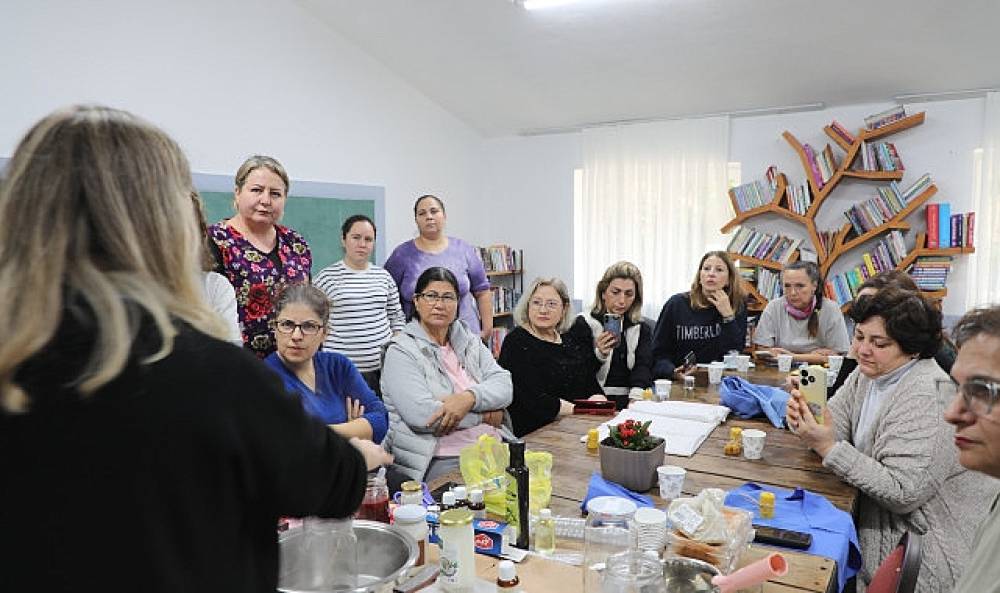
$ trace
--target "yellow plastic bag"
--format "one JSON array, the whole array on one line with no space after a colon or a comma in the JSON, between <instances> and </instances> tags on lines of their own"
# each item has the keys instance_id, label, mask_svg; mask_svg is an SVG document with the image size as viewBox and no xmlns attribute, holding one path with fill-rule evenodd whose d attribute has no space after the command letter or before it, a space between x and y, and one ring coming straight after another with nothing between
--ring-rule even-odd
<instances>
[{"instance_id":1,"label":"yellow plastic bag","mask_svg":"<svg viewBox=\"0 0 1000 593\"><path fill-rule=\"evenodd\" d=\"M509 463L509 452L506 445L491 435L481 435L475 443L462 449L460 453L460 467L464 483L470 488L483 488L487 511L491 514L503 516L506 510L505 493L508 481L505 470ZM529 470L529 506L532 514L549 505L552 490L551 479L552 457L551 453L540 451L525 451L525 462Z\"/></svg>"}]
</instances>

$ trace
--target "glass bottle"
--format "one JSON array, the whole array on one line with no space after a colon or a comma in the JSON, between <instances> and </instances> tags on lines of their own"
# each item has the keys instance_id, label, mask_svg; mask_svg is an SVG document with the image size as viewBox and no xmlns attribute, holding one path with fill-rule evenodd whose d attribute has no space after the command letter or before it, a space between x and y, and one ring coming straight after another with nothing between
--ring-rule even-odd
<instances>
[{"instance_id":1,"label":"glass bottle","mask_svg":"<svg viewBox=\"0 0 1000 593\"><path fill-rule=\"evenodd\" d=\"M385 478L379 475L368 478L365 494L361 506L356 515L358 519L378 521L385 523L389 523L389 493Z\"/></svg>"},{"instance_id":2,"label":"glass bottle","mask_svg":"<svg viewBox=\"0 0 1000 593\"><path fill-rule=\"evenodd\" d=\"M474 534L472 524L472 513L468 509L462 508L443 512L440 517L439 537L440 541L440 566L441 570L438 583L445 592L472 592L475 578L475 565Z\"/></svg>"},{"instance_id":3,"label":"glass bottle","mask_svg":"<svg viewBox=\"0 0 1000 593\"><path fill-rule=\"evenodd\" d=\"M428 531L428 527L426 519L426 511L423 506L419 505L408 504L397 507L393 516L395 525L413 536L417 543L418 547L418 557L415 564L417 566L422 566L425 562L425 542L427 538Z\"/></svg>"},{"instance_id":4,"label":"glass bottle","mask_svg":"<svg viewBox=\"0 0 1000 593\"><path fill-rule=\"evenodd\" d=\"M356 588L358 571L357 556L357 539L350 519L323 519L307 516L304 520L302 567L298 574L300 579L295 588L314 590L350 590Z\"/></svg>"},{"instance_id":5,"label":"glass bottle","mask_svg":"<svg viewBox=\"0 0 1000 593\"><path fill-rule=\"evenodd\" d=\"M441 497L441 510L442 512L450 510L456 508L456 496L454 491L450 490L443 493Z\"/></svg>"},{"instance_id":6,"label":"glass bottle","mask_svg":"<svg viewBox=\"0 0 1000 593\"><path fill-rule=\"evenodd\" d=\"M587 504L588 515L584 531L583 589L585 593L597 593L602 591L602 575L608 557L613 554L629 550L634 548L632 531L631 527L637 506L633 501L613 496L604 496L591 499Z\"/></svg>"},{"instance_id":7,"label":"glass bottle","mask_svg":"<svg viewBox=\"0 0 1000 593\"><path fill-rule=\"evenodd\" d=\"M484 500L484 494L483 489L475 488L470 491L468 509L472 511L475 519L486 519L486 506Z\"/></svg>"},{"instance_id":8,"label":"glass bottle","mask_svg":"<svg viewBox=\"0 0 1000 593\"><path fill-rule=\"evenodd\" d=\"M550 509L546 508L540 511L538 520L536 522L534 535L535 551L542 555L551 555L555 550L556 545L555 538L555 522Z\"/></svg>"},{"instance_id":9,"label":"glass bottle","mask_svg":"<svg viewBox=\"0 0 1000 593\"><path fill-rule=\"evenodd\" d=\"M502 560L498 566L498 575L496 583L496 592L515 593L521 590L519 586L520 582L517 576L516 568L513 562L509 560Z\"/></svg>"},{"instance_id":10,"label":"glass bottle","mask_svg":"<svg viewBox=\"0 0 1000 593\"><path fill-rule=\"evenodd\" d=\"M467 488L463 485L458 485L453 488L453 490L455 497L455 508L468 507L467 494Z\"/></svg>"}]
</instances>

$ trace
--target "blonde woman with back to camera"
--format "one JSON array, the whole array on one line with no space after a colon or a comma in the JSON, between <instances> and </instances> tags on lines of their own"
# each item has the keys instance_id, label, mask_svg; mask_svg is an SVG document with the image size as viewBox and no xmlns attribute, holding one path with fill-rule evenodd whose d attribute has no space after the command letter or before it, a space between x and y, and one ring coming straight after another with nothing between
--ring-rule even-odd
<instances>
[{"instance_id":1,"label":"blonde woman with back to camera","mask_svg":"<svg viewBox=\"0 0 1000 593\"><path fill-rule=\"evenodd\" d=\"M350 443L309 416L269 370L240 349L223 341L224 325L204 300L199 272L203 245L191 205L192 182L187 162L176 143L157 128L125 112L102 107L74 107L54 112L31 128L16 148L0 191L0 313L0 475L8 480L0 492L0 524L16 535L0 542L0 591L43 589L48 592L92 591L127 592L227 591L274 592L277 582L276 520L280 515L346 517L356 509L364 493L366 469L391 460L376 444L356 439Z\"/></svg>"}]
</instances>

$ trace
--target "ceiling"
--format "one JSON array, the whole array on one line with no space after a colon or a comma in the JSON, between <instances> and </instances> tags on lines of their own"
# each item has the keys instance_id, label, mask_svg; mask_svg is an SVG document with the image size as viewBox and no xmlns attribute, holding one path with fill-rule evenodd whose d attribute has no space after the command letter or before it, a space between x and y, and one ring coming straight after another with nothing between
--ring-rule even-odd
<instances>
[{"instance_id":1,"label":"ceiling","mask_svg":"<svg viewBox=\"0 0 1000 593\"><path fill-rule=\"evenodd\" d=\"M887 101L898 95L1000 87L1000 3L996 0L843 0L834 3L811 0L584 0L574 5L529 12L507 0L298 0L300 5L447 110L486 136L502 136L626 120L640 120L820 103L826 106Z\"/></svg>"}]
</instances>

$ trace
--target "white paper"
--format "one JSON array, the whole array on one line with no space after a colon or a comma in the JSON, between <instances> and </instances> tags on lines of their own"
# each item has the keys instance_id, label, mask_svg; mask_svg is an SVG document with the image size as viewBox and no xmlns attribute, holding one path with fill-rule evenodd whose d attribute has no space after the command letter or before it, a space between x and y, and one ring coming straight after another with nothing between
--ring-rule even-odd
<instances>
[{"instance_id":1,"label":"white paper","mask_svg":"<svg viewBox=\"0 0 1000 593\"><path fill-rule=\"evenodd\" d=\"M688 457L694 454L703 442L728 413L728 408L695 402L634 402L630 408L622 411L612 419L598 426L599 440L606 438L610 433L610 426L618 424L630 419L639 422L651 421L649 429L651 435L666 439L665 453ZM667 416L667 412L683 414L689 417ZM703 420L691 419L690 415ZM580 440L584 442L586 438L585 434Z\"/></svg>"}]
</instances>

